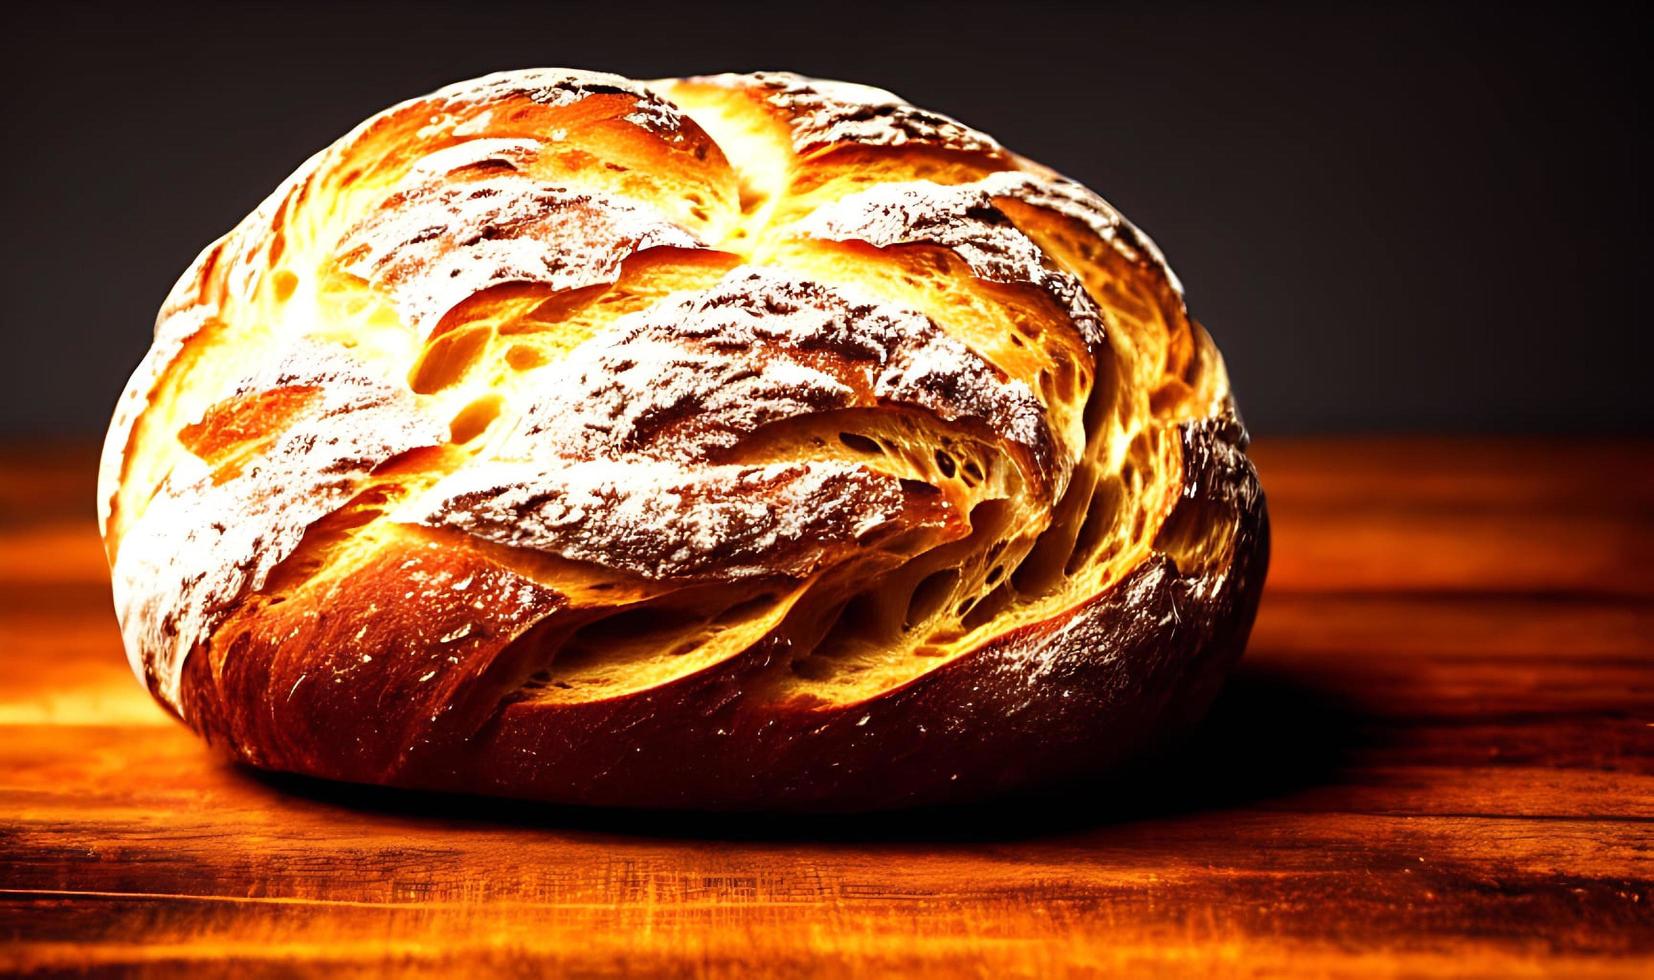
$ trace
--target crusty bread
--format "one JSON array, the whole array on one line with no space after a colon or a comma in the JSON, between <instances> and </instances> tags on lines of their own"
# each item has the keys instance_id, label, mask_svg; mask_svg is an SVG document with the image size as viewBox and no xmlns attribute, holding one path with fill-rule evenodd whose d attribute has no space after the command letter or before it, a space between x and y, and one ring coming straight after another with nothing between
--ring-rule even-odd
<instances>
[{"instance_id":1,"label":"crusty bread","mask_svg":"<svg viewBox=\"0 0 1654 980\"><path fill-rule=\"evenodd\" d=\"M595 804L708 808L862 809L949 801L1103 771L1200 716L1246 641L1267 564L1267 517L1221 360L1154 246L1098 196L962 125L871 88L770 73L647 82L545 69L489 75L386 110L315 156L183 275L161 309L153 346L118 403L103 457L98 497L118 612L131 664L157 698L208 739L255 766L340 779Z\"/></svg>"}]
</instances>

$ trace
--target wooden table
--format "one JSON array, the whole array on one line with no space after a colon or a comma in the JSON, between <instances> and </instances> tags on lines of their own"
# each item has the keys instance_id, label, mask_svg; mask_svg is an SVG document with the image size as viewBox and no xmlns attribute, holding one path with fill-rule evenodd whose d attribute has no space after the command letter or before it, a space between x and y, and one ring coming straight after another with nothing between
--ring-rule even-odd
<instances>
[{"instance_id":1,"label":"wooden table","mask_svg":"<svg viewBox=\"0 0 1654 980\"><path fill-rule=\"evenodd\" d=\"M10 449L0 464L0 970L125 969L359 973L393 966L414 971L744 974L759 965L775 972L1034 975L1098 969L1140 974L1654 975L1654 443L1367 440L1266 442L1256 449L1276 526L1276 559L1251 650L1197 743L1138 779L1055 800L872 819L728 819L558 810L482 799L436 798L257 775L221 762L155 707L127 673L93 526L90 451Z\"/></svg>"}]
</instances>

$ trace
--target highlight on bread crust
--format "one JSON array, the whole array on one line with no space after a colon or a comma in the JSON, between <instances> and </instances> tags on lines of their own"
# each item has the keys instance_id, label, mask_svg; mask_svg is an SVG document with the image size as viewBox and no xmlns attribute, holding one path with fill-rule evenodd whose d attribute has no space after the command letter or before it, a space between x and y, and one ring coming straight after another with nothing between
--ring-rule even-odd
<instances>
[{"instance_id":1,"label":"highlight on bread crust","mask_svg":"<svg viewBox=\"0 0 1654 980\"><path fill-rule=\"evenodd\" d=\"M644 82L566 69L488 75L385 110L315 156L183 274L160 311L153 345L118 403L103 452L98 504L123 636L134 670L159 700L207 739L253 765L332 778L593 804L731 809L864 809L951 801L1105 771L1200 717L1245 643L1267 566L1267 518L1221 359L1154 245L1097 195L957 122L868 87L769 72Z\"/></svg>"}]
</instances>

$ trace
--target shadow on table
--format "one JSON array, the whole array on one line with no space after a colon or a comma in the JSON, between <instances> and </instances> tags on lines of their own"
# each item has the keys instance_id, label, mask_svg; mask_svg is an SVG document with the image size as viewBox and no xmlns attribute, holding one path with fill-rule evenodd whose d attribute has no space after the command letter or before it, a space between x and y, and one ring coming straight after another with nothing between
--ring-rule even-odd
<instances>
[{"instance_id":1,"label":"shadow on table","mask_svg":"<svg viewBox=\"0 0 1654 980\"><path fill-rule=\"evenodd\" d=\"M1102 780L1068 785L973 804L870 814L797 815L715 814L576 807L349 784L237 767L250 778L285 793L367 814L635 836L735 840L938 841L1009 840L1047 836L1125 822L1241 807L1330 782L1360 737L1362 719L1326 690L1312 688L1275 669L1242 664L1199 729L1180 746L1153 755L1133 769Z\"/></svg>"}]
</instances>

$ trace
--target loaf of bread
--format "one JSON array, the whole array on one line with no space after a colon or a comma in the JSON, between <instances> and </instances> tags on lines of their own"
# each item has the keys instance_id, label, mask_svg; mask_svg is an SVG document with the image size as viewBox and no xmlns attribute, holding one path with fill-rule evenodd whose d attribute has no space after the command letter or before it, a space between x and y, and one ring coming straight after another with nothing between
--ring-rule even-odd
<instances>
[{"instance_id":1,"label":"loaf of bread","mask_svg":"<svg viewBox=\"0 0 1654 980\"><path fill-rule=\"evenodd\" d=\"M102 458L98 503L130 663L158 700L209 741L250 765L335 779L601 805L718 809L855 810L947 802L1103 773L1199 718L1244 647L1266 570L1267 516L1220 357L1154 245L1094 193L955 121L876 89L773 72L644 82L572 70L529 70L468 81L381 112L312 158L186 272L163 304L151 349L118 402Z\"/></svg>"}]
</instances>

